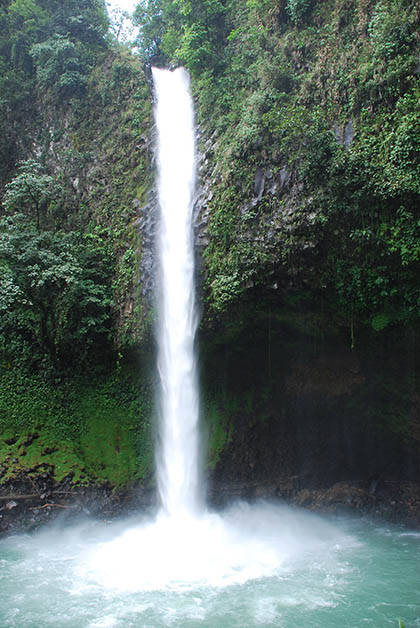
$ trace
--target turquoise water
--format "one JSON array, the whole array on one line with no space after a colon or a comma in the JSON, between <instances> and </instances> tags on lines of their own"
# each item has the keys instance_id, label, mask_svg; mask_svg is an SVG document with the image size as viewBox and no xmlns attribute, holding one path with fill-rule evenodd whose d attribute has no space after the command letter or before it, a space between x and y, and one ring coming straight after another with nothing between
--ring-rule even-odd
<instances>
[{"instance_id":1,"label":"turquoise water","mask_svg":"<svg viewBox=\"0 0 420 628\"><path fill-rule=\"evenodd\" d=\"M0 628L159 628L164 627L203 628L306 627L310 628L397 627L401 617L407 628L420 627L420 533L389 525L354 519L321 517L294 509L262 503L258 505L237 504L221 515L207 515L195 530L187 524L180 529L165 522L162 526L139 519L111 524L87 520L71 527L51 527L34 534L10 537L0 541Z\"/></svg>"}]
</instances>

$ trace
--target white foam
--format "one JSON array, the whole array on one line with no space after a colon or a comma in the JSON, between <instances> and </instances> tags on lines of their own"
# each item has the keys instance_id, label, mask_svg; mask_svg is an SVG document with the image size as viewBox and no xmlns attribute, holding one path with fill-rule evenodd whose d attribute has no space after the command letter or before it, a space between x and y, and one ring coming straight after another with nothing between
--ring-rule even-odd
<instances>
[{"instance_id":1,"label":"white foam","mask_svg":"<svg viewBox=\"0 0 420 628\"><path fill-rule=\"evenodd\" d=\"M343 548L355 543L352 539L317 517L264 503L256 505L237 504L222 515L207 512L196 518L185 514L178 517L159 515L156 520L131 528L113 540L99 544L86 554L79 568L78 575L84 582L95 582L106 588L120 591L185 590L203 587L224 587L287 572L301 563L306 565L310 556L313 569L317 562L334 561L331 541Z\"/></svg>"}]
</instances>

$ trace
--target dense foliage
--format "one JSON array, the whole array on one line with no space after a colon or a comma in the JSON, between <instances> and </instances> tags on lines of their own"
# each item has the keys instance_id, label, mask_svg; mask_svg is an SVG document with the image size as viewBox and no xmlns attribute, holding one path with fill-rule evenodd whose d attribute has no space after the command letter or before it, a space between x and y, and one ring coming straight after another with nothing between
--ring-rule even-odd
<instances>
[{"instance_id":1,"label":"dense foliage","mask_svg":"<svg viewBox=\"0 0 420 628\"><path fill-rule=\"evenodd\" d=\"M134 58L110 35L104 0L45 2L41 0L14 0L0 5L0 97L1 101L0 144L1 288L1 339L0 356L4 359L61 370L83 364L85 358L96 359L107 347L110 356L115 346L132 342L136 335L135 329L143 324L141 314L138 325L126 303L132 300L133 284L137 282L136 259L138 252L138 238L133 223L135 216L133 199L143 202L148 183L146 145L138 136L148 132L149 94L144 74Z\"/></svg>"},{"instance_id":2,"label":"dense foliage","mask_svg":"<svg viewBox=\"0 0 420 628\"><path fill-rule=\"evenodd\" d=\"M96 343L96 352L100 338L110 332L110 307L111 303L110 284L110 269L102 248L88 237L79 233L58 231L40 231L22 215L16 214L0 221L0 350L4 358L13 361L18 356L19 361L30 362L32 366L46 360L57 369L60 365L79 364L92 344Z\"/></svg>"},{"instance_id":3,"label":"dense foliage","mask_svg":"<svg viewBox=\"0 0 420 628\"><path fill-rule=\"evenodd\" d=\"M143 245L152 229L148 202L152 176L150 164L150 88L144 62L162 65L186 64L192 75L200 130L201 172L204 192L201 225L204 308L202 341L209 365L205 399L215 466L232 437L234 417L270 416L275 376L293 360L297 332L317 339L344 330L345 343L357 346L358 338L368 338L368 344L418 328L420 312L420 113L419 58L420 8L409 0L140 0L134 17L140 33L135 54L114 40L102 0L1 0L0 5L0 423L3 429L34 429L67 436L87 451L99 433L111 444L103 453L111 467L119 457L121 440L133 454L132 432L137 428L144 437L144 475L150 463L150 439L146 438L145 406L135 393L136 368L130 363L130 392L120 401L123 380L119 371L132 347L146 349L152 309L145 299ZM391 431L407 423L411 381L409 372L402 380ZM371 391L367 382L356 414L369 424ZM244 380L261 365L260 375L248 382L256 399L243 395ZM121 414L124 430L115 427ZM85 389L87 372L93 386ZM286 341L284 328L294 331ZM389 392L382 397L390 408ZM238 377L236 393L230 384Z\"/></svg>"},{"instance_id":4,"label":"dense foliage","mask_svg":"<svg viewBox=\"0 0 420 628\"><path fill-rule=\"evenodd\" d=\"M249 0L245 2L210 0L206 3L158 1L140 4L137 15L149 42L142 53L186 64L195 76L200 120L212 142L204 146L213 168L206 175L218 181L210 205L210 243L205 252L207 294L212 309L222 311L255 288L266 290L271 286L292 286L301 291L310 285L314 302L323 301L344 324L369 323L377 331L397 322L418 322L420 314L419 254L420 194L419 42L420 10L411 0L387 0L310 2L306 0Z\"/></svg>"},{"instance_id":5,"label":"dense foliage","mask_svg":"<svg viewBox=\"0 0 420 628\"><path fill-rule=\"evenodd\" d=\"M103 0L88 0L84 2L69 0L62 2L55 0L6 0L0 4L0 162L0 182L13 168L25 135L29 118L35 114L34 109L35 101L33 92L36 86L35 79L38 78L41 90L53 84L60 95L70 97L80 94L86 82L88 69L95 63L95 54L105 46L105 38L108 28L108 21Z\"/></svg>"},{"instance_id":6,"label":"dense foliage","mask_svg":"<svg viewBox=\"0 0 420 628\"><path fill-rule=\"evenodd\" d=\"M110 30L104 0L4 0L0 6L0 482L23 471L28 476L46 472L58 480L68 476L76 482L98 481L124 484L137 475L144 478L151 467L150 385L140 379L137 359L127 367L129 347L144 338L146 310L139 301L134 307L134 297L140 291L138 210L145 201L150 178L148 162L149 88L143 67L124 44L117 42L118 23Z\"/></svg>"},{"instance_id":7,"label":"dense foliage","mask_svg":"<svg viewBox=\"0 0 420 628\"><path fill-rule=\"evenodd\" d=\"M184 63L194 73L199 74L205 66L217 67L223 60L223 49L225 42L224 19L226 11L226 2L222 0L179 0L175 3L171 0L143 0L137 7L134 17L135 21L140 27L140 33L138 41L140 52L144 57L154 63L164 63L170 60L176 63Z\"/></svg>"}]
</instances>

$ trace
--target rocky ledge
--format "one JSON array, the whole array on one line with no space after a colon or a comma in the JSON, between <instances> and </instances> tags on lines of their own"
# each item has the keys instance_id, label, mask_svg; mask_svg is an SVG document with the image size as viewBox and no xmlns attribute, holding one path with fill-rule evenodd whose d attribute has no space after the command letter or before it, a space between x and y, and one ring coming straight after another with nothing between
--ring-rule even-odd
<instances>
[{"instance_id":1,"label":"rocky ledge","mask_svg":"<svg viewBox=\"0 0 420 628\"><path fill-rule=\"evenodd\" d=\"M0 535L29 532L59 517L69 521L81 516L91 516L104 520L111 520L137 511L149 509L156 504L154 489L135 486L124 489L116 489L109 486L74 486L69 478L57 484L45 474L35 481L22 475L0 485ZM420 485L414 483L389 481L371 482L367 485L361 482L340 482L326 488L299 488L294 478L287 484L262 486L249 484L213 485L209 492L209 502L218 509L233 499L279 499L293 505L317 512L334 514L351 513L378 518L420 529Z\"/></svg>"},{"instance_id":2,"label":"rocky ledge","mask_svg":"<svg viewBox=\"0 0 420 628\"><path fill-rule=\"evenodd\" d=\"M379 517L395 523L400 523L411 527L420 529L420 486L414 483L407 482L385 481L378 487L374 481L368 487L360 483L353 483L339 482L329 488L312 490L306 489L300 490L293 498L293 503L302 507L320 512L337 513L348 511L357 512L374 517Z\"/></svg>"},{"instance_id":3,"label":"rocky ledge","mask_svg":"<svg viewBox=\"0 0 420 628\"><path fill-rule=\"evenodd\" d=\"M59 516L63 519L71 520L81 516L92 516L105 520L113 519L123 514L126 515L141 509L149 508L153 505L154 495L152 490L133 486L126 489L116 489L108 485L96 486L75 486L69 478L57 483L47 474L43 474L35 480L22 474L0 485L0 536L8 534L27 532L35 529L42 525L52 521Z\"/></svg>"},{"instance_id":4,"label":"rocky ledge","mask_svg":"<svg viewBox=\"0 0 420 628\"><path fill-rule=\"evenodd\" d=\"M302 488L299 484L299 478L295 477L262 486L259 484L213 485L210 494L211 501L217 506L224 506L232 497L240 499L280 499L290 504L320 513L340 514L351 513L383 519L393 523L406 525L412 528L420 529L420 485L413 482L401 482L390 480L375 480L368 482L358 481L338 482L329 487L317 488Z\"/></svg>"}]
</instances>

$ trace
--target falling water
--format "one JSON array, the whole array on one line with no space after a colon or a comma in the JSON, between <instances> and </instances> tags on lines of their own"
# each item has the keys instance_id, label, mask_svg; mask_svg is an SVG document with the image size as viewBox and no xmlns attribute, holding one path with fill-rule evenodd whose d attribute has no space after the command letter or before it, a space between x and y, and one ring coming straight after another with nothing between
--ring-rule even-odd
<instances>
[{"instance_id":1,"label":"falling water","mask_svg":"<svg viewBox=\"0 0 420 628\"><path fill-rule=\"evenodd\" d=\"M158 135L158 195L161 215L158 242L160 273L158 341L158 368L160 379L161 420L160 425L160 446L157 454L158 486L163 507L168 514L176 515L182 512L192 513L197 510L198 498L198 395L194 341L197 324L195 301L193 236L192 221L195 186L196 156L193 106L189 88L189 76L182 67L172 72L153 68L153 75L156 97L155 117Z\"/></svg>"}]
</instances>

